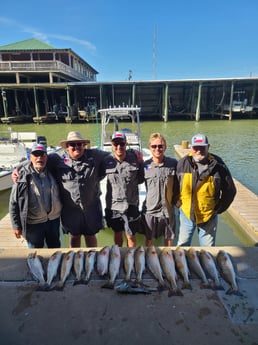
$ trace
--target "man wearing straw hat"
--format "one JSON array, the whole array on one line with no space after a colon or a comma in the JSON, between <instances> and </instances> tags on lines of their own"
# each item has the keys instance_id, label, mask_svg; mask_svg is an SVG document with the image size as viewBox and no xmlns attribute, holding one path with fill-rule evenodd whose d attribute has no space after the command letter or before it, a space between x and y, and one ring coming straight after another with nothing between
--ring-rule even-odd
<instances>
[{"instance_id":1,"label":"man wearing straw hat","mask_svg":"<svg viewBox=\"0 0 258 345\"><path fill-rule=\"evenodd\" d=\"M103 220L101 203L100 198L100 187L99 182L104 177L105 173L103 162L105 156L110 153L95 149L88 149L84 147L91 142L90 140L84 139L80 133L76 131L68 132L67 140L62 140L60 144L67 152L67 156L62 158L57 154L51 154L49 157L48 165L59 184L61 198L63 205L61 218L64 233L70 233L70 247L81 247L81 234L85 237L86 247L97 247L96 233L103 228Z\"/></svg>"}]
</instances>

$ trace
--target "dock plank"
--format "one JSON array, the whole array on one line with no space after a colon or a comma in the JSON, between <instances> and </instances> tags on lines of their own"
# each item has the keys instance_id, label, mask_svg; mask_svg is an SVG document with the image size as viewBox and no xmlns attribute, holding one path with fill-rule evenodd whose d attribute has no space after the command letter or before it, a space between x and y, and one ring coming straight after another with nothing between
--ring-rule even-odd
<instances>
[{"instance_id":1,"label":"dock plank","mask_svg":"<svg viewBox=\"0 0 258 345\"><path fill-rule=\"evenodd\" d=\"M27 248L27 242L24 238L16 239L14 233L13 235L9 213L6 216L0 220L0 247L3 248L14 248L12 247L19 248Z\"/></svg>"}]
</instances>

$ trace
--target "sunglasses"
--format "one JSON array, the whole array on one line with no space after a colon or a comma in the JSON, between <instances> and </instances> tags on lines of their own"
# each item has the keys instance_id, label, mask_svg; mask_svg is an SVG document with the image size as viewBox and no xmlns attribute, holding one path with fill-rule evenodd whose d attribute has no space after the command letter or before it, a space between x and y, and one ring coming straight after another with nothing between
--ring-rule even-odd
<instances>
[{"instance_id":1,"label":"sunglasses","mask_svg":"<svg viewBox=\"0 0 258 345\"><path fill-rule=\"evenodd\" d=\"M123 147L127 144L124 142L113 142L113 144L115 147L119 146L122 147Z\"/></svg>"},{"instance_id":2,"label":"sunglasses","mask_svg":"<svg viewBox=\"0 0 258 345\"><path fill-rule=\"evenodd\" d=\"M36 157L41 157L45 156L45 152L41 151L36 151L31 154Z\"/></svg>"},{"instance_id":3,"label":"sunglasses","mask_svg":"<svg viewBox=\"0 0 258 345\"><path fill-rule=\"evenodd\" d=\"M195 151L202 151L206 149L208 147L206 146L192 146L192 149Z\"/></svg>"},{"instance_id":4,"label":"sunglasses","mask_svg":"<svg viewBox=\"0 0 258 345\"><path fill-rule=\"evenodd\" d=\"M72 142L68 144L70 146L74 148L77 147L82 147L83 143L79 142L78 143L74 142Z\"/></svg>"},{"instance_id":5,"label":"sunglasses","mask_svg":"<svg viewBox=\"0 0 258 345\"><path fill-rule=\"evenodd\" d=\"M164 147L165 146L161 144L159 145L151 145L152 150L153 149L158 149L156 148L160 149L163 149Z\"/></svg>"}]
</instances>

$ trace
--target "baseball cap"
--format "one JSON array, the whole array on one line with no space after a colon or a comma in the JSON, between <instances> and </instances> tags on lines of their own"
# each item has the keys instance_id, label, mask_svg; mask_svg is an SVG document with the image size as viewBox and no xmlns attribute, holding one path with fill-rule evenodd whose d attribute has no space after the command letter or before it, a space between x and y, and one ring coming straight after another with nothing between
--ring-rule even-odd
<instances>
[{"instance_id":1,"label":"baseball cap","mask_svg":"<svg viewBox=\"0 0 258 345\"><path fill-rule=\"evenodd\" d=\"M194 147L195 146L208 146L208 137L202 134L196 134L196 135L192 137L191 145Z\"/></svg>"},{"instance_id":2,"label":"baseball cap","mask_svg":"<svg viewBox=\"0 0 258 345\"><path fill-rule=\"evenodd\" d=\"M126 137L124 133L123 132L119 132L117 131L113 133L112 137L112 141L116 139L119 139L126 140Z\"/></svg>"},{"instance_id":3,"label":"baseball cap","mask_svg":"<svg viewBox=\"0 0 258 345\"><path fill-rule=\"evenodd\" d=\"M34 143L31 150L31 153L38 151L41 151L45 153L47 152L46 148L43 144L35 143Z\"/></svg>"}]
</instances>

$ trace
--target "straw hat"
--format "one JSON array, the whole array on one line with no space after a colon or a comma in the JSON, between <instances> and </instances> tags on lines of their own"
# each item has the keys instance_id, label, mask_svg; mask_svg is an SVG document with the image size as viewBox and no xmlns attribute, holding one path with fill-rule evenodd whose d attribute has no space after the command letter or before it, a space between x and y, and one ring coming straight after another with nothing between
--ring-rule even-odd
<instances>
[{"instance_id":1,"label":"straw hat","mask_svg":"<svg viewBox=\"0 0 258 345\"><path fill-rule=\"evenodd\" d=\"M90 140L86 139L84 139L80 133L81 132L74 131L70 131L67 136L67 140L62 140L60 143L60 145L64 148L66 148L68 143L71 142L80 142L85 144L89 144L90 142Z\"/></svg>"}]
</instances>

